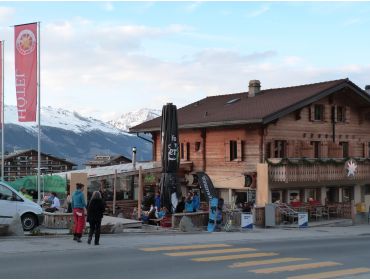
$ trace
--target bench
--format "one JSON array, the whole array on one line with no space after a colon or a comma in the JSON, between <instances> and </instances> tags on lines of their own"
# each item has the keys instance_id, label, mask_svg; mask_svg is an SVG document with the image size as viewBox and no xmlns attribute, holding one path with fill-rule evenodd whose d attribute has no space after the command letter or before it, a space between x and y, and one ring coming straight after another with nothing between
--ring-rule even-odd
<instances>
[{"instance_id":1,"label":"bench","mask_svg":"<svg viewBox=\"0 0 370 280\"><path fill-rule=\"evenodd\" d=\"M73 223L73 213L53 212L55 213L45 212L44 213L44 223L43 221L44 226L48 228L59 229L70 229Z\"/></svg>"}]
</instances>

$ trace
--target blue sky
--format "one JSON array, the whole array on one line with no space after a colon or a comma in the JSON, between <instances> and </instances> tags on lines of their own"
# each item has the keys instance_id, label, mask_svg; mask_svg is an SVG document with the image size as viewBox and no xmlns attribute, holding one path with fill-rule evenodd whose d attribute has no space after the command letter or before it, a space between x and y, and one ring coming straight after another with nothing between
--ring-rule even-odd
<instances>
[{"instance_id":1,"label":"blue sky","mask_svg":"<svg viewBox=\"0 0 370 280\"><path fill-rule=\"evenodd\" d=\"M347 77L361 87L370 84L370 2L34 2L0 2L0 39L6 40L6 104L15 105L14 82L14 72L13 33L10 25L41 20L41 58L42 106L60 107L105 120L113 119L126 112L146 107L158 109L167 102L172 102L180 107L210 95L246 91L250 79L261 79L262 89L316 82Z\"/></svg>"}]
</instances>

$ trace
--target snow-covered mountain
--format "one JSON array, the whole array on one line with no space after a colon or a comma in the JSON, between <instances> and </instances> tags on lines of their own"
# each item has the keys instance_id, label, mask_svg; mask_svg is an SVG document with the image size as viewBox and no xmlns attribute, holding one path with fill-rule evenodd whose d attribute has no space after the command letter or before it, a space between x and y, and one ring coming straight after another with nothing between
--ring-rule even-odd
<instances>
[{"instance_id":1,"label":"snow-covered mountain","mask_svg":"<svg viewBox=\"0 0 370 280\"><path fill-rule=\"evenodd\" d=\"M123 131L127 131L132 127L140 124L144 122L155 118L159 116L161 116L162 110L144 108L137 111L135 111L127 113L121 115L118 119L109 121L108 123L117 128Z\"/></svg>"},{"instance_id":2,"label":"snow-covered mountain","mask_svg":"<svg viewBox=\"0 0 370 280\"><path fill-rule=\"evenodd\" d=\"M123 155L131 159L133 146L137 148L137 160L151 160L151 143L117 128L108 123L89 117L84 117L75 112L49 107L43 107L41 110L41 152L51 154L58 157L64 158L76 164L81 168L85 162L99 154L104 155ZM6 106L4 111L5 127L4 139L5 151L11 152L16 149L37 149L37 134L38 132L37 123L18 123L17 110L16 106Z\"/></svg>"},{"instance_id":3,"label":"snow-covered mountain","mask_svg":"<svg viewBox=\"0 0 370 280\"><path fill-rule=\"evenodd\" d=\"M47 107L41 107L41 126L46 126L64 129L78 133L82 133L95 130L99 130L104 132L116 134L128 134L123 132L110 124L90 117L84 117L77 113L62 109L57 109L49 106ZM18 121L17 106L7 106L6 104L4 112L5 116L4 117L6 124L14 124L19 125L33 131L37 132L37 122L26 122L20 123Z\"/></svg>"}]
</instances>

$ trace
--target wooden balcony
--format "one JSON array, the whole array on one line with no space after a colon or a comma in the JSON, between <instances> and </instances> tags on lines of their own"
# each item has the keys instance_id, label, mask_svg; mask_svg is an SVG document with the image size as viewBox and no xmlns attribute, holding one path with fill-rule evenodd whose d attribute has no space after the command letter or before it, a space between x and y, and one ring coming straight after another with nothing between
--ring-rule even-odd
<instances>
[{"instance_id":1,"label":"wooden balcony","mask_svg":"<svg viewBox=\"0 0 370 280\"><path fill-rule=\"evenodd\" d=\"M269 166L268 170L270 182L288 183L291 182L312 182L335 181L355 181L370 180L370 159L354 159L357 166L354 176L348 176L348 172L344 159L321 159L319 163L317 159L288 159L284 160L280 159L269 159Z\"/></svg>"}]
</instances>

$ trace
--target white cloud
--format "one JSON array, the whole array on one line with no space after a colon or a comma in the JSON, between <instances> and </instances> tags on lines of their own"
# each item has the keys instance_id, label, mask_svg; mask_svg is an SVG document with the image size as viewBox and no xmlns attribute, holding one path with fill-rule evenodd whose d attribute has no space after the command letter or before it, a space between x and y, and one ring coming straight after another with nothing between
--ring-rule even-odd
<instances>
[{"instance_id":1,"label":"white cloud","mask_svg":"<svg viewBox=\"0 0 370 280\"><path fill-rule=\"evenodd\" d=\"M77 18L71 21L59 22L42 25L42 53L41 62L42 104L74 110L83 115L89 115L106 120L113 119L125 112L145 107L160 108L167 102L172 102L180 107L210 95L247 91L249 79L260 79L263 88L272 88L349 77L356 83L370 82L370 65L343 65L333 68L318 67L306 59L296 55L281 55L275 50L261 50L257 52L242 53L228 49L216 48L200 49L193 47L181 61L157 58L145 49L147 40L163 44L162 39L168 40L174 34L187 35L190 39L189 31L192 27L179 25L170 25L162 27L135 25L100 24L81 18ZM13 68L14 54L7 48L7 96L14 96Z\"/></svg>"},{"instance_id":2,"label":"white cloud","mask_svg":"<svg viewBox=\"0 0 370 280\"><path fill-rule=\"evenodd\" d=\"M12 18L15 13L15 9L13 8L5 7L1 7L0 5L0 22L6 22L8 21Z\"/></svg>"}]
</instances>

